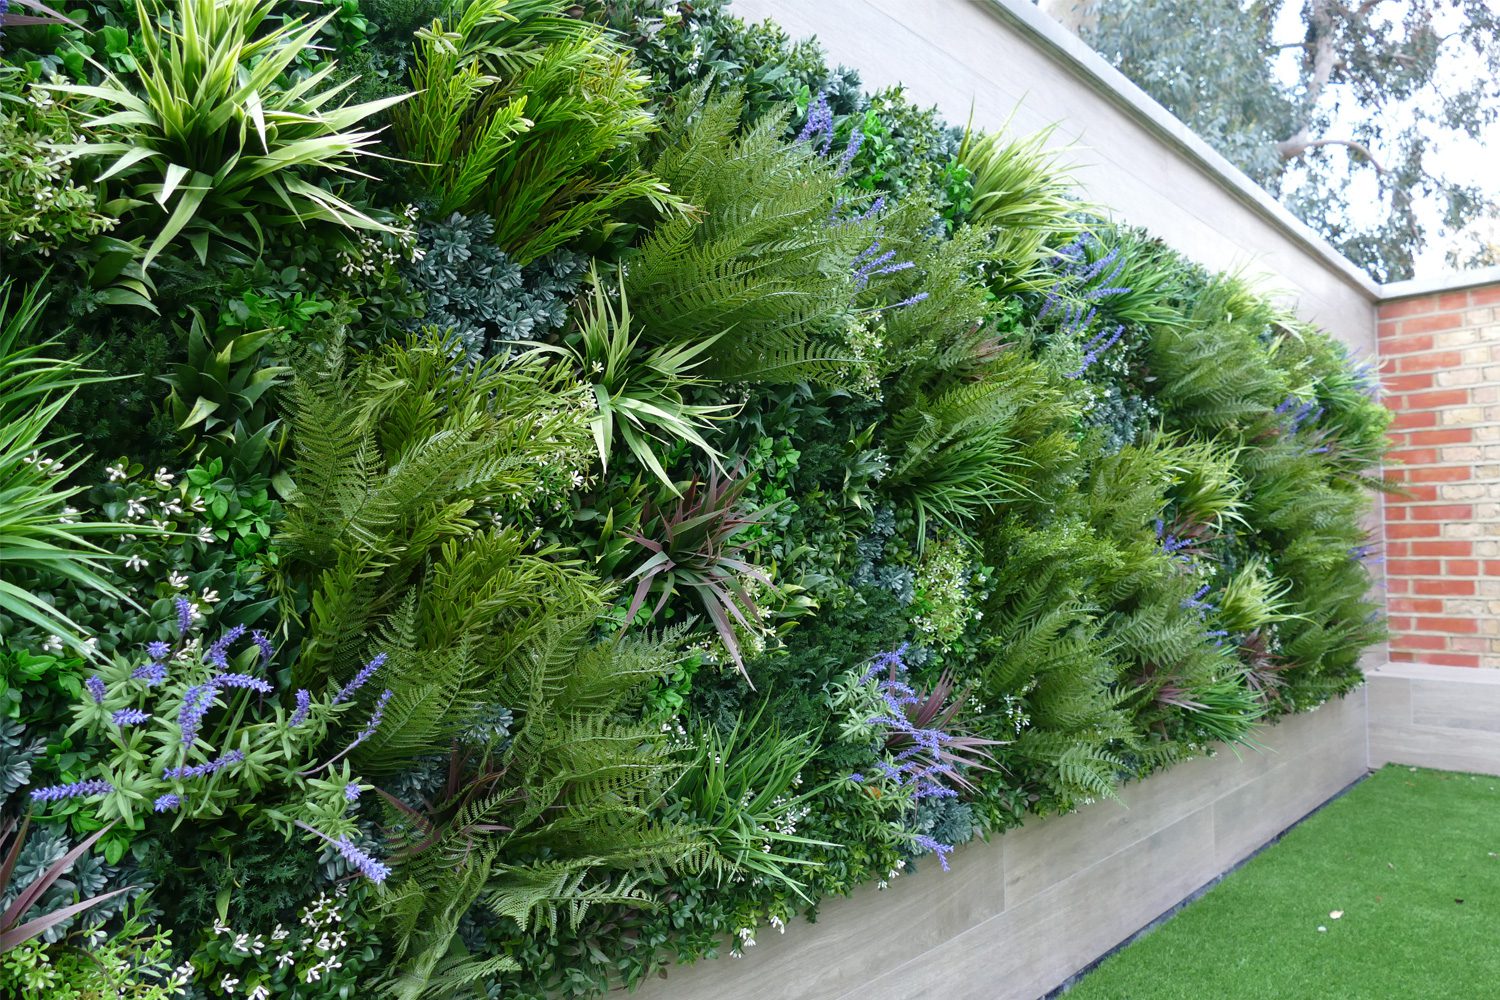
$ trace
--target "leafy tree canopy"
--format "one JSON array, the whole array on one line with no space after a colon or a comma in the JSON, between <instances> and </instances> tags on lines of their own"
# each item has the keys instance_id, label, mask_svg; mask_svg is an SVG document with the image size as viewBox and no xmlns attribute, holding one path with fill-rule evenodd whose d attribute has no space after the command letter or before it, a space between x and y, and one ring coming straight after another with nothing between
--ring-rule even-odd
<instances>
[{"instance_id":1,"label":"leafy tree canopy","mask_svg":"<svg viewBox=\"0 0 1500 1000\"><path fill-rule=\"evenodd\" d=\"M1435 152L1446 139L1479 139L1500 114L1500 10L1488 0L1303 0L1297 13L1301 37L1290 37L1290 0L1038 0L1128 76L1355 262L1383 282L1411 277L1415 257L1432 235L1433 204L1443 232L1452 234L1497 211L1497 193L1444 175ZM1449 255L1455 267L1484 263L1476 254Z\"/></svg>"}]
</instances>

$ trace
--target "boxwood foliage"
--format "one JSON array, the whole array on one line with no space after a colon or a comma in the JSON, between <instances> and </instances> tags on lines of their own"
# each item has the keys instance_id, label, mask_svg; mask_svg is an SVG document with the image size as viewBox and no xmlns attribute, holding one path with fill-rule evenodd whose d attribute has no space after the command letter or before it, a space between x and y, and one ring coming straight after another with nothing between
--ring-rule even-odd
<instances>
[{"instance_id":1,"label":"boxwood foliage","mask_svg":"<svg viewBox=\"0 0 1500 1000\"><path fill-rule=\"evenodd\" d=\"M85 3L70 22L7 25L0 126L24 159L84 120L90 135L46 169L28 160L12 199L65 190L64 213L0 204L13 302L39 302L10 364L47 352L120 380L59 388L51 434L0 460L46 488L0 522L89 550L107 589L36 560L4 580L14 606L46 605L71 624L66 643L28 617L1 615L0 819L32 813L30 857L59 856L91 836L103 860L78 895L129 885L136 901L75 913L0 967L0 993L48 990L79 944L106 934L130 981L70 984L143 996L576 997L636 984L674 963L743 949L858 885L966 863L959 844L1087 804L1178 760L1255 740L1255 729L1356 687L1361 652L1383 634L1363 522L1389 422L1368 367L1237 277L1208 273L1150 235L1092 215L1038 139L970 136L894 88L867 95L856 76L771 24L745 24L720 0L460 0L450 3L344 0L310 23L288 2L222 0L216 126L239 138L178 165L99 99L121 108L197 66L196 2L137 9ZM246 145L300 149L264 118L257 42L311 33L318 43L261 82L342 122L352 94L384 99L333 165L314 143L285 163L301 200L337 198L350 212L218 213L213 254L147 226L152 202L214 204L221 175L249 205L278 191L211 159ZM162 183L97 184L112 166L150 156ZM222 672L178 693L187 661ZM175 775L174 794L148 801L159 767ZM132 823L106 827L105 803L129 803ZM311 703L339 705L348 722L306 717ZM253 790L307 788L306 802Z\"/></svg>"}]
</instances>

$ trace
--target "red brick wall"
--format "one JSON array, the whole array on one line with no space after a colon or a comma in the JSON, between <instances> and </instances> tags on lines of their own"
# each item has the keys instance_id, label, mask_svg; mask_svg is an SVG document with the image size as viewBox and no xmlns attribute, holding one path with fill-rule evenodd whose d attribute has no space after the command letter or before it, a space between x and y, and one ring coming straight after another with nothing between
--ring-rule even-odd
<instances>
[{"instance_id":1,"label":"red brick wall","mask_svg":"<svg viewBox=\"0 0 1500 1000\"><path fill-rule=\"evenodd\" d=\"M1380 305L1378 334L1386 401L1396 415L1392 426L1393 464L1386 477L1401 484L1410 495L1385 497L1386 563L1392 660L1479 667L1500 667L1500 284L1394 300Z\"/></svg>"}]
</instances>

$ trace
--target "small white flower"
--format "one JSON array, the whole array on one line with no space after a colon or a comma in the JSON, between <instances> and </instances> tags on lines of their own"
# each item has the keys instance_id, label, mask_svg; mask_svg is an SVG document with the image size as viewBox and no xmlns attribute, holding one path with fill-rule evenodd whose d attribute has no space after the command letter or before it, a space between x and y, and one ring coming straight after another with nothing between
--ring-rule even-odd
<instances>
[{"instance_id":1,"label":"small white flower","mask_svg":"<svg viewBox=\"0 0 1500 1000\"><path fill-rule=\"evenodd\" d=\"M136 498L128 498L127 505L126 518L132 520L138 518L145 517L148 512L148 508L145 503Z\"/></svg>"},{"instance_id":2,"label":"small white flower","mask_svg":"<svg viewBox=\"0 0 1500 1000\"><path fill-rule=\"evenodd\" d=\"M175 590L180 590L185 589L189 581L187 575L174 571L169 574L167 582L170 587Z\"/></svg>"},{"instance_id":3,"label":"small white flower","mask_svg":"<svg viewBox=\"0 0 1500 1000\"><path fill-rule=\"evenodd\" d=\"M286 967L295 964L295 956L289 952L282 952L277 959L277 964L282 967Z\"/></svg>"},{"instance_id":4,"label":"small white flower","mask_svg":"<svg viewBox=\"0 0 1500 1000\"><path fill-rule=\"evenodd\" d=\"M180 501L175 499L161 502L161 510L164 515L180 515L184 512Z\"/></svg>"},{"instance_id":5,"label":"small white flower","mask_svg":"<svg viewBox=\"0 0 1500 1000\"><path fill-rule=\"evenodd\" d=\"M249 951L248 943L250 936L246 933L240 933L236 935L231 947L233 950L245 952Z\"/></svg>"},{"instance_id":6,"label":"small white flower","mask_svg":"<svg viewBox=\"0 0 1500 1000\"><path fill-rule=\"evenodd\" d=\"M70 506L65 506L59 518L60 523L67 524L77 523L76 515L80 512L77 509Z\"/></svg>"},{"instance_id":7,"label":"small white flower","mask_svg":"<svg viewBox=\"0 0 1500 1000\"><path fill-rule=\"evenodd\" d=\"M234 977L230 974L226 972L219 985L220 989L225 992L231 992L239 984L240 980Z\"/></svg>"},{"instance_id":8,"label":"small white flower","mask_svg":"<svg viewBox=\"0 0 1500 1000\"><path fill-rule=\"evenodd\" d=\"M86 654L91 655L97 651L98 641L97 637L90 636L83 641L82 648Z\"/></svg>"},{"instance_id":9,"label":"small white flower","mask_svg":"<svg viewBox=\"0 0 1500 1000\"><path fill-rule=\"evenodd\" d=\"M226 933L229 933L231 929L220 920L216 919L212 927L212 931L216 936L220 936Z\"/></svg>"},{"instance_id":10,"label":"small white flower","mask_svg":"<svg viewBox=\"0 0 1500 1000\"><path fill-rule=\"evenodd\" d=\"M208 589L201 594L201 599L206 603L212 604L218 602L220 598L216 590Z\"/></svg>"},{"instance_id":11,"label":"small white flower","mask_svg":"<svg viewBox=\"0 0 1500 1000\"><path fill-rule=\"evenodd\" d=\"M250 1000L268 1000L270 993L269 989L262 983L253 988L247 995Z\"/></svg>"},{"instance_id":12,"label":"small white flower","mask_svg":"<svg viewBox=\"0 0 1500 1000\"><path fill-rule=\"evenodd\" d=\"M318 981L322 973L322 966L315 964L307 969L304 974L305 982L310 983Z\"/></svg>"},{"instance_id":13,"label":"small white flower","mask_svg":"<svg viewBox=\"0 0 1500 1000\"><path fill-rule=\"evenodd\" d=\"M63 641L60 636L51 635L43 642L42 646L43 652L54 653L62 652L63 647Z\"/></svg>"},{"instance_id":14,"label":"small white flower","mask_svg":"<svg viewBox=\"0 0 1500 1000\"><path fill-rule=\"evenodd\" d=\"M141 570L149 567L149 561L139 554L134 554L127 559L125 565L127 569L134 570Z\"/></svg>"},{"instance_id":15,"label":"small white flower","mask_svg":"<svg viewBox=\"0 0 1500 1000\"><path fill-rule=\"evenodd\" d=\"M108 467L106 471L110 482L122 481L127 477L126 472L123 466L119 464L115 464Z\"/></svg>"},{"instance_id":16,"label":"small white flower","mask_svg":"<svg viewBox=\"0 0 1500 1000\"><path fill-rule=\"evenodd\" d=\"M154 476L156 483L163 487L170 486L176 477L168 471L165 467L159 467Z\"/></svg>"},{"instance_id":17,"label":"small white flower","mask_svg":"<svg viewBox=\"0 0 1500 1000\"><path fill-rule=\"evenodd\" d=\"M205 511L207 506L205 499L201 496L194 496L189 504L189 509L196 513L201 513Z\"/></svg>"},{"instance_id":18,"label":"small white flower","mask_svg":"<svg viewBox=\"0 0 1500 1000\"><path fill-rule=\"evenodd\" d=\"M209 544L215 541L215 535L210 527L205 525L201 526L196 536L199 541L205 544Z\"/></svg>"},{"instance_id":19,"label":"small white flower","mask_svg":"<svg viewBox=\"0 0 1500 1000\"><path fill-rule=\"evenodd\" d=\"M273 942L279 942L289 937L289 934L279 922L271 934L271 938Z\"/></svg>"}]
</instances>

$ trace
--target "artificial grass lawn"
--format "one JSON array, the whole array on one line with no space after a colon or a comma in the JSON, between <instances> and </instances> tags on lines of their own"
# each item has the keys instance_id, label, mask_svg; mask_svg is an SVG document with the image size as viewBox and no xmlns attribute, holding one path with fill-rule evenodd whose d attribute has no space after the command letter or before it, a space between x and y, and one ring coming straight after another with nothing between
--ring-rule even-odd
<instances>
[{"instance_id":1,"label":"artificial grass lawn","mask_svg":"<svg viewBox=\"0 0 1500 1000\"><path fill-rule=\"evenodd\" d=\"M1069 1000L1484 1000L1500 997L1500 778L1388 766L1337 799L1158 928L1104 962L1067 995Z\"/></svg>"}]
</instances>

